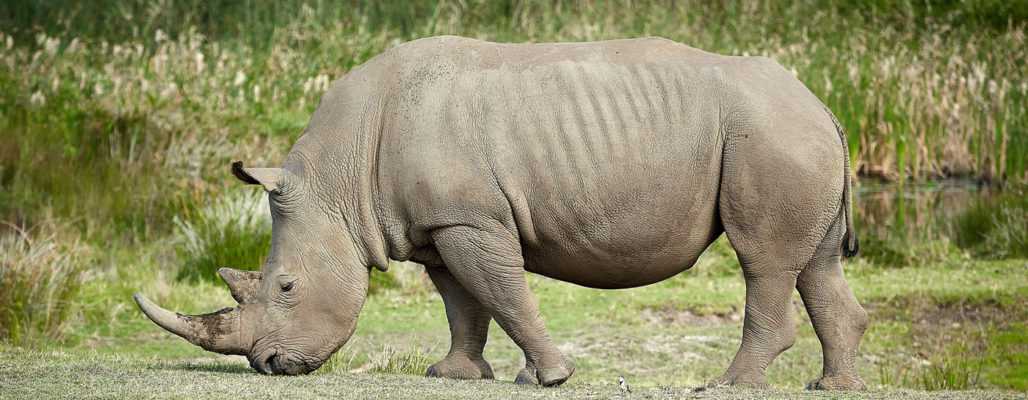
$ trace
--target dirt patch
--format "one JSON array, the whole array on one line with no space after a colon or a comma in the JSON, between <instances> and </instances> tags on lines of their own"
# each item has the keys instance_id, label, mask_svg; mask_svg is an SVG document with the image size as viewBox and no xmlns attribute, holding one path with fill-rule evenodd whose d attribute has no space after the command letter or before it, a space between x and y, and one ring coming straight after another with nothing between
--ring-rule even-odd
<instances>
[{"instance_id":1,"label":"dirt patch","mask_svg":"<svg viewBox=\"0 0 1028 400\"><path fill-rule=\"evenodd\" d=\"M883 302L864 304L873 319L900 321L909 321L916 327L947 327L958 328L964 325L991 325L999 327L1005 327L1011 323L1025 320L1026 312L1023 308L1011 305L1006 305L994 300L972 301L937 302L930 299L909 297L895 299Z\"/></svg>"},{"instance_id":2,"label":"dirt patch","mask_svg":"<svg viewBox=\"0 0 1028 400\"><path fill-rule=\"evenodd\" d=\"M742 320L742 311L734 307L729 311L703 311L692 309L684 309L671 305L660 305L662 306L648 307L644 308L641 312L641 318L651 324L672 325L707 326L736 323Z\"/></svg>"},{"instance_id":3,"label":"dirt patch","mask_svg":"<svg viewBox=\"0 0 1028 400\"><path fill-rule=\"evenodd\" d=\"M709 326L738 323L743 320L744 314L742 307L732 306L728 309L716 310L705 309L701 307L683 307L679 305L670 304L644 307L641 312L642 319L651 324L670 325L699 326ZM795 319L800 322L809 322L809 318L802 302L797 298L792 301Z\"/></svg>"},{"instance_id":4,"label":"dirt patch","mask_svg":"<svg viewBox=\"0 0 1028 400\"><path fill-rule=\"evenodd\" d=\"M872 321L892 321L909 323L910 340L913 354L926 360L938 355L941 350L946 349L958 348L962 351L972 353L985 351L990 344L989 333L1009 329L1011 325L1025 320L1026 312L1022 307L1004 304L990 299L979 301L947 301L937 302L930 298L914 297L907 297L864 305L872 316Z\"/></svg>"},{"instance_id":5,"label":"dirt patch","mask_svg":"<svg viewBox=\"0 0 1028 400\"><path fill-rule=\"evenodd\" d=\"M1007 379L1008 371L1015 371L1019 362L1016 354L1024 353L1023 326L1028 311L1016 303L1004 303L993 299L946 301L929 298L913 296L864 305L872 316L872 323L906 325L905 332L896 338L901 341L880 355L879 380L885 386L904 386L930 390L979 388L997 384L993 379ZM1020 385L1018 378L998 385L1003 387Z\"/></svg>"}]
</instances>

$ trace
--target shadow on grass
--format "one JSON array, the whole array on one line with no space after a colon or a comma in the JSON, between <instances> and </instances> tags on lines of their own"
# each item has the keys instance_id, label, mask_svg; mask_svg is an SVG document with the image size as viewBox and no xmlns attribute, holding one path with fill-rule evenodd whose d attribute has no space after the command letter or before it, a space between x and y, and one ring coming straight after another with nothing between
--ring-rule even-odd
<instances>
[{"instance_id":1,"label":"shadow on grass","mask_svg":"<svg viewBox=\"0 0 1028 400\"><path fill-rule=\"evenodd\" d=\"M186 361L182 362L162 362L152 366L151 369L187 371L240 374L254 374L258 373L248 366L242 364L234 363L208 362Z\"/></svg>"}]
</instances>

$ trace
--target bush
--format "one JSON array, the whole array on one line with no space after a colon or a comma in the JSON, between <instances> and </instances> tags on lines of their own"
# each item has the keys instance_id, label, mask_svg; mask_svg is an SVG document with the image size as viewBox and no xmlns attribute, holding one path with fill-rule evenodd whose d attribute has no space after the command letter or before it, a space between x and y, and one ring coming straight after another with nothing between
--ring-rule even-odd
<instances>
[{"instance_id":1,"label":"bush","mask_svg":"<svg viewBox=\"0 0 1028 400\"><path fill-rule=\"evenodd\" d=\"M177 275L177 279L195 281L200 279L218 281L217 270L222 267L229 267L247 270L259 270L270 247L271 239L271 225L270 212L264 192L247 189L244 191L233 191L212 204L198 210L189 219L175 218L174 222L179 240L176 250L183 264Z\"/></svg>"},{"instance_id":2,"label":"bush","mask_svg":"<svg viewBox=\"0 0 1028 400\"><path fill-rule=\"evenodd\" d=\"M75 241L64 241L64 237L52 232L53 226L43 226L34 235L16 228L11 232L0 234L0 340L16 345L30 345L42 343L49 339L60 339L74 305L73 301L81 285L88 260L86 248Z\"/></svg>"}]
</instances>

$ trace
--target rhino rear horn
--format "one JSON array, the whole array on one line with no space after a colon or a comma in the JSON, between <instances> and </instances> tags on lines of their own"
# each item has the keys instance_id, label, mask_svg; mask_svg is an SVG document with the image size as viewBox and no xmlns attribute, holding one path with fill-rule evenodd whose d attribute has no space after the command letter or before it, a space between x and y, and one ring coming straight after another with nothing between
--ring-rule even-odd
<instances>
[{"instance_id":1,"label":"rhino rear horn","mask_svg":"<svg viewBox=\"0 0 1028 400\"><path fill-rule=\"evenodd\" d=\"M262 276L261 271L244 271L225 267L218 270L219 275L229 287L232 297L240 304L254 303L256 295Z\"/></svg>"},{"instance_id":2,"label":"rhino rear horn","mask_svg":"<svg viewBox=\"0 0 1028 400\"><path fill-rule=\"evenodd\" d=\"M242 321L240 308L226 308L212 313L200 315L185 315L169 311L158 306L137 292L133 297L145 315L155 323L165 329L206 350L229 355L247 355L253 344L243 339Z\"/></svg>"}]
</instances>

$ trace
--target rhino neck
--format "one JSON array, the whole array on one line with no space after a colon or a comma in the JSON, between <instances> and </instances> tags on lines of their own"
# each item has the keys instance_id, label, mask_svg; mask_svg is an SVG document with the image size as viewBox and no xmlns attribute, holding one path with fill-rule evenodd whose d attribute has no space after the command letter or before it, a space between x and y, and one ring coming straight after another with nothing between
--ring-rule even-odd
<instances>
[{"instance_id":1,"label":"rhino neck","mask_svg":"<svg viewBox=\"0 0 1028 400\"><path fill-rule=\"evenodd\" d=\"M359 96L367 91L346 86L348 79L333 85L323 98L310 123L287 157L287 163L303 163L306 177L313 182L314 200L322 202L327 214L340 216L352 238L363 263L367 266L386 267L388 262L386 246L380 226L377 207L378 189L375 178L378 171L377 150L380 136L381 114L377 96Z\"/></svg>"}]
</instances>

